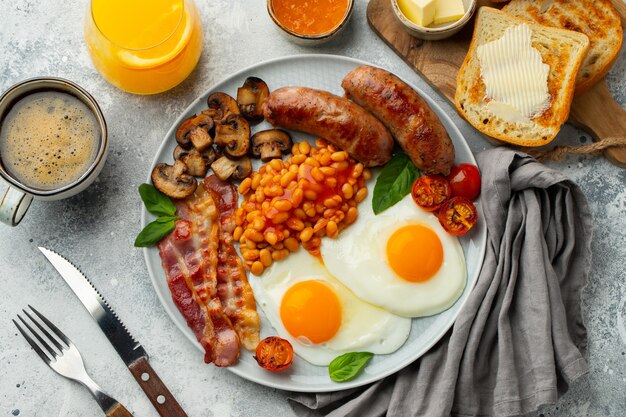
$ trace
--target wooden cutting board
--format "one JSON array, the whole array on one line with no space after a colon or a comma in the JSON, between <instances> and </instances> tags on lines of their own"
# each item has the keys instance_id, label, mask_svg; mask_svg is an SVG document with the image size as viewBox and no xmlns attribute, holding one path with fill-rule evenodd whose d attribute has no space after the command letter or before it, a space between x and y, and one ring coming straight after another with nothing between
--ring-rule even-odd
<instances>
[{"instance_id":1,"label":"wooden cutting board","mask_svg":"<svg viewBox=\"0 0 626 417\"><path fill-rule=\"evenodd\" d=\"M376 34L380 37L422 77L445 97L452 102L455 93L457 73L467 53L472 35L473 25L466 26L462 31L450 38L438 41L426 41L411 37L394 15L390 0L370 0L367 9L368 22ZM571 108L569 122L589 133L595 141L608 137L626 137L626 112L611 96L604 79L579 97L575 98ZM614 147L606 149L604 156L619 167L626 167L626 147ZM612 0L622 19L622 27L626 22L626 6L622 0ZM479 0L479 5L494 5L486 0Z\"/></svg>"}]
</instances>

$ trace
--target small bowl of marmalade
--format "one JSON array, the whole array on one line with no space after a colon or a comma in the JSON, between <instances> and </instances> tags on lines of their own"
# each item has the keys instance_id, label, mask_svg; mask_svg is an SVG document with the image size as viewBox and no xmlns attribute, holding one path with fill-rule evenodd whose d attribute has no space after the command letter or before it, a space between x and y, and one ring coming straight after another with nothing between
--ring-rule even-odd
<instances>
[{"instance_id":1,"label":"small bowl of marmalade","mask_svg":"<svg viewBox=\"0 0 626 417\"><path fill-rule=\"evenodd\" d=\"M352 13L354 5L354 0L310 0L305 2L301 0L267 0L267 10L274 23L287 38L300 45L307 46L315 46L326 42L332 39L346 27Z\"/></svg>"}]
</instances>

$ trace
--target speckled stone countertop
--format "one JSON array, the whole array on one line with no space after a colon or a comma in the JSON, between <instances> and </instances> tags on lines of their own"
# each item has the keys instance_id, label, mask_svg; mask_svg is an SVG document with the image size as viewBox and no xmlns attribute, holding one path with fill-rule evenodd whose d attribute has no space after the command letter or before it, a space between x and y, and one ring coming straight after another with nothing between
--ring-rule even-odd
<instances>
[{"instance_id":1,"label":"speckled stone countertop","mask_svg":"<svg viewBox=\"0 0 626 417\"><path fill-rule=\"evenodd\" d=\"M187 80L167 93L154 96L136 96L122 92L106 83L92 67L83 39L83 21L88 1L0 0L0 91L17 82L35 76L60 76L77 82L97 98L109 125L110 152L105 167L95 183L79 195L59 202L34 202L22 223L14 229L0 224L0 416L87 417L103 415L86 389L51 372L27 345L10 321L27 304L33 305L56 322L82 350L89 373L137 416L158 416L152 406L75 296L36 250L40 244L70 255L108 298L133 333L151 355L151 363L190 416L293 416L283 392L257 385L216 367L204 365L201 354L181 333L165 313L151 285L141 251L133 248L133 240L140 228L140 200L136 189L145 179L153 157L167 130L188 104L214 84L235 71L270 58L303 53L328 53L358 58L386 68L422 87L447 111L459 127L475 153L492 146L456 115L455 111L372 33L365 18L366 0L357 0L351 23L341 37L320 48L300 48L282 37L269 21L263 0L223 0L197 1L205 31L204 50L199 65ZM583 311L589 337L589 374L579 380L555 406L548 406L531 416L599 417L626 416L626 172L601 158L589 159L570 157L562 162L549 164L579 183L588 199L594 215L593 268L582 296ZM610 90L623 107L626 103L626 55L623 50L608 78ZM555 142L561 144L590 143L588 135L566 125Z\"/></svg>"}]
</instances>

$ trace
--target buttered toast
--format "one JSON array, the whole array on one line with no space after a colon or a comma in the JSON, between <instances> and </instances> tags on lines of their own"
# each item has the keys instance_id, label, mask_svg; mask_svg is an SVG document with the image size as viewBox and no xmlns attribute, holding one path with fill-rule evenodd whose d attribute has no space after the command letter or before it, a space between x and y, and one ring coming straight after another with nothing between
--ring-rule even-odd
<instances>
[{"instance_id":1,"label":"buttered toast","mask_svg":"<svg viewBox=\"0 0 626 417\"><path fill-rule=\"evenodd\" d=\"M578 70L589 45L588 37L577 32L540 25L513 16L493 8L480 7L469 51L458 73L455 104L460 114L482 133L503 141L523 146L539 146L547 144L554 138L568 117ZM496 43L501 43L499 52L488 49ZM498 54L509 55L498 63ZM490 82L486 86L485 75Z\"/></svg>"},{"instance_id":2,"label":"buttered toast","mask_svg":"<svg viewBox=\"0 0 626 417\"><path fill-rule=\"evenodd\" d=\"M590 43L589 49L581 65L576 81L575 95L581 94L603 77L609 70L619 54L623 40L623 32L620 17L609 0L513 0L501 10L510 14L533 21L540 24L572 30L583 33L589 37Z\"/></svg>"}]
</instances>

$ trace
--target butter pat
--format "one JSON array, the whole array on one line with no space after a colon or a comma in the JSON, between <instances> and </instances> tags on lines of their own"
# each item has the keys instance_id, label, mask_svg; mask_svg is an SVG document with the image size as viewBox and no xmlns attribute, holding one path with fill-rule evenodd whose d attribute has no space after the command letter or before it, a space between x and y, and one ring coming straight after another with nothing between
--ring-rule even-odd
<instances>
[{"instance_id":1,"label":"butter pat","mask_svg":"<svg viewBox=\"0 0 626 417\"><path fill-rule=\"evenodd\" d=\"M436 10L436 0L398 0L398 5L401 11L407 19L419 26L427 26L434 22Z\"/></svg>"},{"instance_id":2,"label":"butter pat","mask_svg":"<svg viewBox=\"0 0 626 417\"><path fill-rule=\"evenodd\" d=\"M501 38L477 47L477 54L480 65L481 76L486 88L486 99L491 100L487 106L487 110L506 121L515 122L527 121L543 113L550 105L550 99L548 84L549 65L543 63L540 52L532 47L531 40L532 33L529 25L524 23L517 26L507 28L504 34Z\"/></svg>"},{"instance_id":3,"label":"butter pat","mask_svg":"<svg viewBox=\"0 0 626 417\"><path fill-rule=\"evenodd\" d=\"M436 5L436 9L433 23L436 25L452 22L460 19L465 13L464 6L462 0L437 0Z\"/></svg>"},{"instance_id":4,"label":"butter pat","mask_svg":"<svg viewBox=\"0 0 626 417\"><path fill-rule=\"evenodd\" d=\"M492 100L487 103L486 107L488 111L492 114L508 123L520 123L527 122L529 119L522 114L518 109L512 106L505 103Z\"/></svg>"}]
</instances>

